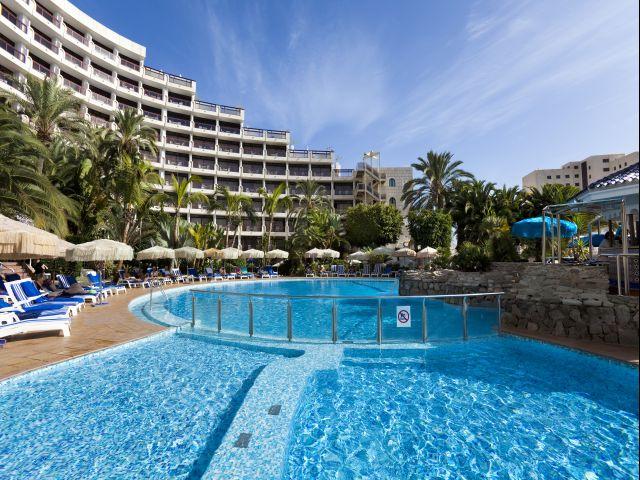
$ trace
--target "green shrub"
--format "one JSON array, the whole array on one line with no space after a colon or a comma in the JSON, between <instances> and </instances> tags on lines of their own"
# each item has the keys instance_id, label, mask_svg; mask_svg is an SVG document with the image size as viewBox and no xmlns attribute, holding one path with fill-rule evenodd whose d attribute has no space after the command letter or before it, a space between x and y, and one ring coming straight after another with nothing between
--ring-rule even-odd
<instances>
[{"instance_id":1,"label":"green shrub","mask_svg":"<svg viewBox=\"0 0 640 480\"><path fill-rule=\"evenodd\" d=\"M408 216L408 225L410 234L413 239L415 244L421 248L430 247L439 249L444 248L449 249L451 244L452 224L452 219L448 212L424 209L420 210L412 210Z\"/></svg>"},{"instance_id":2,"label":"green shrub","mask_svg":"<svg viewBox=\"0 0 640 480\"><path fill-rule=\"evenodd\" d=\"M453 257L452 262L453 268L463 271L486 271L489 269L491 261L484 249L479 246L469 242L465 242L460 246L458 246L457 254Z\"/></svg>"},{"instance_id":3,"label":"green shrub","mask_svg":"<svg viewBox=\"0 0 640 480\"><path fill-rule=\"evenodd\" d=\"M381 203L377 203L372 205L360 204L348 209L344 217L344 224L346 235L346 240L353 246L364 247L384 245L397 242L402 230L403 220L402 215L399 210L393 206Z\"/></svg>"},{"instance_id":4,"label":"green shrub","mask_svg":"<svg viewBox=\"0 0 640 480\"><path fill-rule=\"evenodd\" d=\"M501 262L510 262L519 261L520 257L517 252L514 238L508 233L491 238L491 240L487 242L487 249L490 255L492 261Z\"/></svg>"}]
</instances>

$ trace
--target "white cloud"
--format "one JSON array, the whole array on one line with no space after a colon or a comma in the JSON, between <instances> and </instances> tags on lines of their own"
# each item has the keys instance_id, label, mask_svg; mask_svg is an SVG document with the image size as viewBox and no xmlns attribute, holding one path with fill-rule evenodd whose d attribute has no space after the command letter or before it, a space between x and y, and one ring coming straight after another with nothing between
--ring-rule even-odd
<instances>
[{"instance_id":1,"label":"white cloud","mask_svg":"<svg viewBox=\"0 0 640 480\"><path fill-rule=\"evenodd\" d=\"M387 82L381 48L372 37L365 32L325 24L321 26L306 17L304 10L289 12L287 21L273 26L274 13L267 8L246 12L241 30L237 31L238 23L227 22L219 13L225 9L218 5L215 11L208 6L207 11L214 61L211 75L218 86L231 85L246 98L255 98L260 110L250 112L251 118L259 117L270 124L255 126L271 128L290 128L298 147L302 147L324 129L330 127L340 127L355 132L361 131L382 116L386 109L386 94ZM269 33L272 28L285 29L278 35L286 40L280 49Z\"/></svg>"},{"instance_id":2,"label":"white cloud","mask_svg":"<svg viewBox=\"0 0 640 480\"><path fill-rule=\"evenodd\" d=\"M545 2L506 4L486 15L472 9L466 27L468 42L460 57L439 75L427 75L408 96L402 107L403 115L387 138L387 145L397 145L407 143L427 134L447 140L484 133L508 121L537 103L546 101L552 94L625 67L630 72L637 71L638 57L637 33L638 29L637 5L630 1L602 2L598 1L565 3Z\"/></svg>"}]
</instances>

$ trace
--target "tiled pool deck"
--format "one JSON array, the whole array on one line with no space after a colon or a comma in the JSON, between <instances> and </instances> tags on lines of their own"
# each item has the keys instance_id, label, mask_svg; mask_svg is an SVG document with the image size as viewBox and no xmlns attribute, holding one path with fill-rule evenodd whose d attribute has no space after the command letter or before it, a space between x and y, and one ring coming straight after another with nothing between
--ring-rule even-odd
<instances>
[{"instance_id":1,"label":"tiled pool deck","mask_svg":"<svg viewBox=\"0 0 640 480\"><path fill-rule=\"evenodd\" d=\"M144 337L163 330L163 327L142 320L129 311L129 303L134 299L149 293L147 289L127 290L127 294L109 297L109 305L97 307L87 306L80 315L72 320L70 337L59 337L49 333L14 336L9 338L4 348L0 349L0 380L27 371L95 351ZM519 330L509 329L509 333L539 340L638 365L639 357L638 347L628 347L588 341L562 338ZM185 287L182 285L167 287L167 289Z\"/></svg>"}]
</instances>

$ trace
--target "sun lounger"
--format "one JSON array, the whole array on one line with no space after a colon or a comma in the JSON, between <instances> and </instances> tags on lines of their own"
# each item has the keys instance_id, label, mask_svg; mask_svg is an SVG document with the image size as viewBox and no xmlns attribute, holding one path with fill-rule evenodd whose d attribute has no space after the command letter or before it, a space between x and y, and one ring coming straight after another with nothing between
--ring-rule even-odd
<instances>
[{"instance_id":1,"label":"sun lounger","mask_svg":"<svg viewBox=\"0 0 640 480\"><path fill-rule=\"evenodd\" d=\"M199 280L197 281L207 280L207 276L204 274L198 272L196 268L188 268L187 271L189 275L193 278Z\"/></svg>"},{"instance_id":2,"label":"sun lounger","mask_svg":"<svg viewBox=\"0 0 640 480\"><path fill-rule=\"evenodd\" d=\"M379 277L382 271L382 268L383 264L378 263L374 266L374 270L372 271L370 276L373 277Z\"/></svg>"},{"instance_id":3,"label":"sun lounger","mask_svg":"<svg viewBox=\"0 0 640 480\"><path fill-rule=\"evenodd\" d=\"M338 277L344 277L348 276L346 274L344 265L338 265L336 266L335 275Z\"/></svg>"},{"instance_id":4,"label":"sun lounger","mask_svg":"<svg viewBox=\"0 0 640 480\"><path fill-rule=\"evenodd\" d=\"M10 306L0 303L0 338L20 334L48 331L57 331L66 337L70 335L70 318L62 314L53 314L50 312L39 312L25 313L14 309Z\"/></svg>"},{"instance_id":5,"label":"sun lounger","mask_svg":"<svg viewBox=\"0 0 640 480\"><path fill-rule=\"evenodd\" d=\"M83 287L86 293L74 295L75 297L82 298L86 301L95 304L99 302L101 294L97 291L92 289L88 289L87 287ZM63 289L67 289L71 287L71 285L78 283L75 277L58 274L56 277L58 281L59 287Z\"/></svg>"},{"instance_id":6,"label":"sun lounger","mask_svg":"<svg viewBox=\"0 0 640 480\"><path fill-rule=\"evenodd\" d=\"M370 265L368 263L365 263L363 264L362 277L371 277Z\"/></svg>"},{"instance_id":7,"label":"sun lounger","mask_svg":"<svg viewBox=\"0 0 640 480\"><path fill-rule=\"evenodd\" d=\"M115 285L109 282L103 282L99 273L87 273L87 277L92 287L104 292L112 295L115 294L126 293L126 287L122 285Z\"/></svg>"},{"instance_id":8,"label":"sun lounger","mask_svg":"<svg viewBox=\"0 0 640 480\"><path fill-rule=\"evenodd\" d=\"M390 265L386 265L388 266L385 266L384 271L379 275L382 277L390 277L393 273L392 268Z\"/></svg>"},{"instance_id":9,"label":"sun lounger","mask_svg":"<svg viewBox=\"0 0 640 480\"><path fill-rule=\"evenodd\" d=\"M171 269L171 276L174 280L175 281L185 283L191 280L191 278L187 275L183 275L180 270L180 269L176 267Z\"/></svg>"},{"instance_id":10,"label":"sun lounger","mask_svg":"<svg viewBox=\"0 0 640 480\"><path fill-rule=\"evenodd\" d=\"M19 284L20 281L6 282L5 285L11 301L11 307L22 312L43 312L47 311L50 315L62 314L70 317L78 311L78 306L65 303L49 301L44 299L36 303L33 298L29 298L24 292ZM37 298L43 298L47 294L42 294Z\"/></svg>"},{"instance_id":11,"label":"sun lounger","mask_svg":"<svg viewBox=\"0 0 640 480\"><path fill-rule=\"evenodd\" d=\"M72 313L77 314L84 306L85 300L83 295L77 296L61 296L50 298L48 292L42 292L34 282L27 278L16 282L17 286L22 290L26 298L30 299L33 305L43 304L49 302L61 306L68 306L72 307Z\"/></svg>"}]
</instances>

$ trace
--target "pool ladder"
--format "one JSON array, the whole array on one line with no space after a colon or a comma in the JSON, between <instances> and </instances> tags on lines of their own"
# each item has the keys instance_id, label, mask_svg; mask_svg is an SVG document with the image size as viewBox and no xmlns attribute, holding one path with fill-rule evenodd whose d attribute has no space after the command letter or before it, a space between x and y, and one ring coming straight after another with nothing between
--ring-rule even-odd
<instances>
[{"instance_id":1,"label":"pool ladder","mask_svg":"<svg viewBox=\"0 0 640 480\"><path fill-rule=\"evenodd\" d=\"M162 295L165 301L169 299L168 298L162 282L161 281L157 281L157 285L156 285L154 279L149 282L149 302L150 306L152 304L153 296L153 290L157 287L160 292Z\"/></svg>"}]
</instances>

